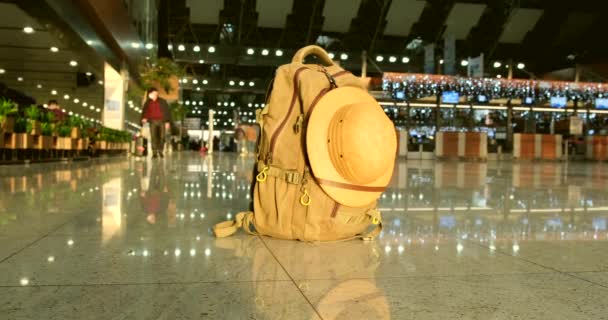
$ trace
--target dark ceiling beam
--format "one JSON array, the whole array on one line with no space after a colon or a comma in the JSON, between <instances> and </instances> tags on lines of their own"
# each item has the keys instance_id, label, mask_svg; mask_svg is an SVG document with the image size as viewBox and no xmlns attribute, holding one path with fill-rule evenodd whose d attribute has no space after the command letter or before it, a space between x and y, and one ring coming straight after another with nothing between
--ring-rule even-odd
<instances>
[{"instance_id":1,"label":"dark ceiling beam","mask_svg":"<svg viewBox=\"0 0 608 320\"><path fill-rule=\"evenodd\" d=\"M521 0L497 0L493 1L489 1L476 26L472 28L467 38L466 45L466 56L476 56L482 53L489 59L492 57L498 43L498 40L503 32L506 24L509 20L514 10L518 8L520 4Z\"/></svg>"},{"instance_id":2,"label":"dark ceiling beam","mask_svg":"<svg viewBox=\"0 0 608 320\"><path fill-rule=\"evenodd\" d=\"M356 17L352 19L348 33L344 35L342 43L346 50L368 50L373 49L377 38L382 35L385 27L387 23L386 16L392 0L362 0Z\"/></svg>"},{"instance_id":3,"label":"dark ceiling beam","mask_svg":"<svg viewBox=\"0 0 608 320\"><path fill-rule=\"evenodd\" d=\"M445 23L450 12L456 2L455 0L428 0L417 22L412 27L410 34L407 39L408 44L413 39L419 38L426 43L436 43L441 39L446 28Z\"/></svg>"},{"instance_id":4,"label":"dark ceiling beam","mask_svg":"<svg viewBox=\"0 0 608 320\"><path fill-rule=\"evenodd\" d=\"M325 3L325 0L294 0L291 13L287 16L284 34L282 38L281 45L287 48L295 48L302 47L306 45L314 43L315 39L321 34L324 18L322 14Z\"/></svg>"},{"instance_id":5,"label":"dark ceiling beam","mask_svg":"<svg viewBox=\"0 0 608 320\"><path fill-rule=\"evenodd\" d=\"M564 53L563 48L557 48L553 46L558 35L561 25L567 18L570 11L568 7L559 5L555 5L545 10L533 29L528 32L524 38L521 45L521 53L524 58L532 64L534 69L539 72L554 70L555 66L560 65L565 62L567 53Z\"/></svg>"}]
</instances>

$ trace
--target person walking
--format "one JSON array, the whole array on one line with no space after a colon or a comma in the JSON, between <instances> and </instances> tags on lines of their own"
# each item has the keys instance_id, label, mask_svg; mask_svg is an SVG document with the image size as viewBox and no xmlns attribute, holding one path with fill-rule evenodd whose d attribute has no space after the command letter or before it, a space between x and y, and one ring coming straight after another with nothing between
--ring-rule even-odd
<instances>
[{"instance_id":1,"label":"person walking","mask_svg":"<svg viewBox=\"0 0 608 320\"><path fill-rule=\"evenodd\" d=\"M147 91L147 99L143 106L141 123L144 124L149 123L153 158L160 157L164 157L163 152L164 147L165 131L170 129L171 117L171 113L168 105L166 101L158 96L158 91L156 88L152 88Z\"/></svg>"}]
</instances>

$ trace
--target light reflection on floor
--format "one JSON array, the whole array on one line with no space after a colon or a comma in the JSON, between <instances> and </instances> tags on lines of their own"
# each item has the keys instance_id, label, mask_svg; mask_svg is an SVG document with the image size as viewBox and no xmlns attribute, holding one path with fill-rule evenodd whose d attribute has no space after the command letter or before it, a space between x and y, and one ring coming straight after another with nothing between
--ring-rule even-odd
<instances>
[{"instance_id":1,"label":"light reflection on floor","mask_svg":"<svg viewBox=\"0 0 608 320\"><path fill-rule=\"evenodd\" d=\"M248 207L252 159L227 154L204 158L194 153L183 153L164 160L110 159L84 163L0 167L0 312L10 318L162 319L221 318L328 319L483 318L598 319L606 316L608 281L608 165L600 163L498 162L479 163L420 161L399 161L391 185L378 203L386 226L378 241L313 244L253 237L240 233L230 239L215 239L209 230L215 223L231 218Z\"/></svg>"}]
</instances>

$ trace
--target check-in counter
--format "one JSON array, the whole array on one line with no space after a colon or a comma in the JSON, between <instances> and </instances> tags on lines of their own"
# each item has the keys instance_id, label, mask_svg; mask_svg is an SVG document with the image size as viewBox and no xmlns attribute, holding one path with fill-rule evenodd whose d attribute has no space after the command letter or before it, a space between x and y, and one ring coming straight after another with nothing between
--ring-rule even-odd
<instances>
[{"instance_id":1,"label":"check-in counter","mask_svg":"<svg viewBox=\"0 0 608 320\"><path fill-rule=\"evenodd\" d=\"M534 160L561 160L563 154L562 139L562 135L538 134L514 134L513 155L513 159Z\"/></svg>"},{"instance_id":2,"label":"check-in counter","mask_svg":"<svg viewBox=\"0 0 608 320\"><path fill-rule=\"evenodd\" d=\"M455 158L471 160L487 160L487 134L482 132L438 132L436 135L436 150L435 150L437 158Z\"/></svg>"}]
</instances>

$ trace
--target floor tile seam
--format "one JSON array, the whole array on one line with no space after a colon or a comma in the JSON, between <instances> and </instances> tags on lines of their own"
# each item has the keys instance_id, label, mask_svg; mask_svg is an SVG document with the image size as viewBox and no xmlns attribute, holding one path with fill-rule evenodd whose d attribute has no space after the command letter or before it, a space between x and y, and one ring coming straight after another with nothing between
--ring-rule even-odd
<instances>
[{"instance_id":1,"label":"floor tile seam","mask_svg":"<svg viewBox=\"0 0 608 320\"><path fill-rule=\"evenodd\" d=\"M506 273L482 273L460 274L449 275L445 274L431 275L415 275L393 276L367 277L349 277L327 278L294 278L295 281L336 281L359 280L383 280L406 279L421 279L444 278L452 278L457 279L471 277L512 277L536 275L545 275L556 274L558 272L548 271L546 272L528 272Z\"/></svg>"},{"instance_id":2,"label":"floor tile seam","mask_svg":"<svg viewBox=\"0 0 608 320\"><path fill-rule=\"evenodd\" d=\"M321 314L314 305L310 299L306 295L298 285L295 280L292 276L287 270L284 265L280 262L278 258L268 245L265 240L262 236L258 235L258 237L271 255L283 270L290 280L295 287L309 305L315 313L319 318L319 319L324 320L324 319Z\"/></svg>"},{"instance_id":3,"label":"floor tile seam","mask_svg":"<svg viewBox=\"0 0 608 320\"><path fill-rule=\"evenodd\" d=\"M4 258L4 259L0 260L0 264L1 264L7 261L25 250L31 247L42 240L49 236L49 234L50 234L58 230L66 225L76 219L77 215L76 213L75 215L66 219L63 223L44 234L37 239L31 242L20 249L16 251Z\"/></svg>"},{"instance_id":4,"label":"floor tile seam","mask_svg":"<svg viewBox=\"0 0 608 320\"><path fill-rule=\"evenodd\" d=\"M21 285L0 285L0 288L25 288L48 287L94 287L133 286L153 286L157 285L161 286L180 285L190 285L213 284L229 284L227 285L236 284L279 283L283 282L288 283L294 283L289 279L269 279L267 280L223 280L201 281L168 282L148 282L116 283L93 283L71 284L40 284L23 286Z\"/></svg>"},{"instance_id":5,"label":"floor tile seam","mask_svg":"<svg viewBox=\"0 0 608 320\"><path fill-rule=\"evenodd\" d=\"M565 272L559 269L552 267L524 258L520 256L516 256L498 249L494 251L503 255L509 256L524 262L535 265L548 270L552 270L560 274L585 282L607 289L608 289L608 285L593 281L580 277L568 272ZM484 248L489 248L489 247L472 241L468 241L471 243Z\"/></svg>"}]
</instances>

